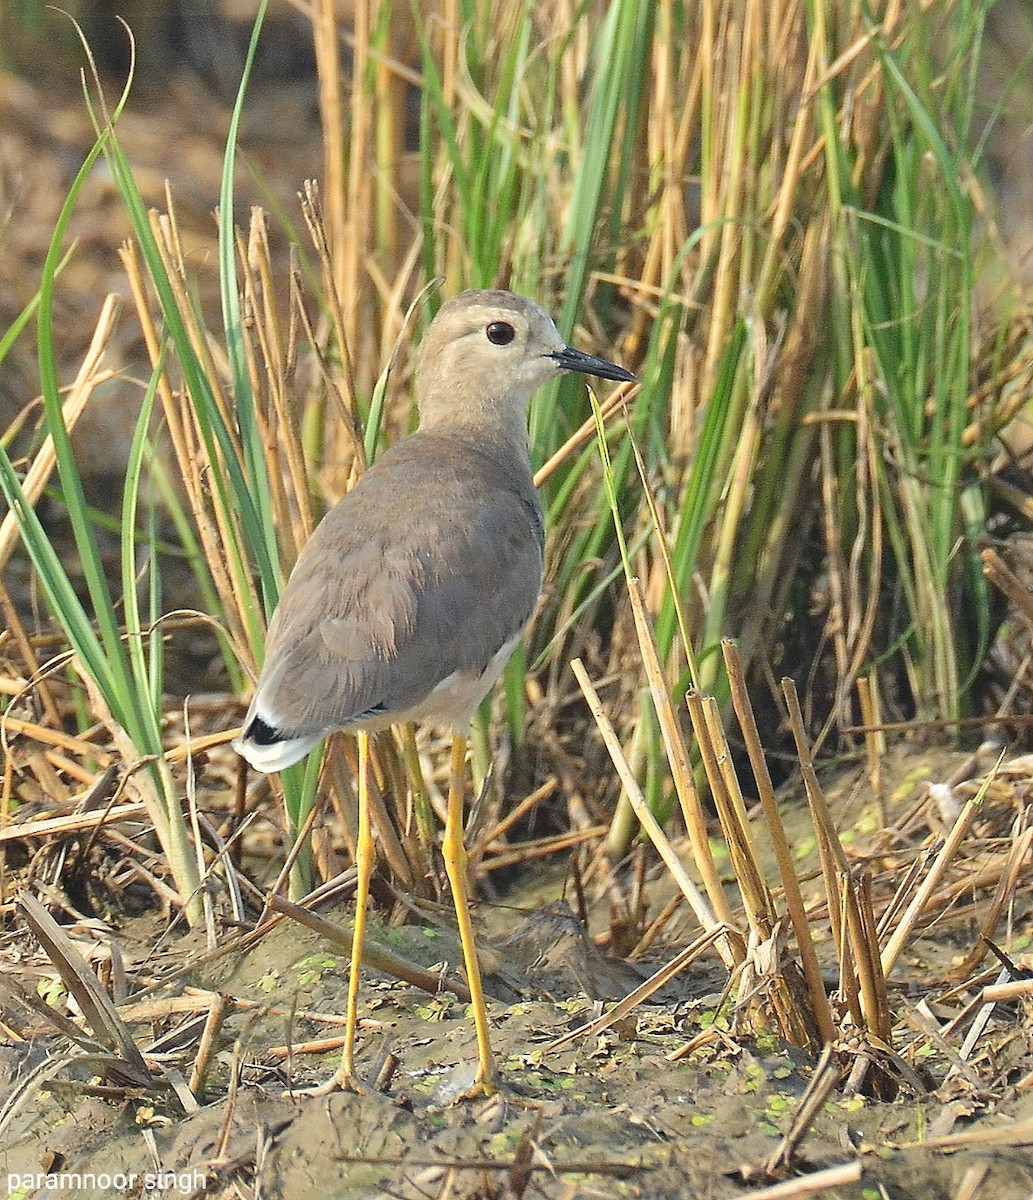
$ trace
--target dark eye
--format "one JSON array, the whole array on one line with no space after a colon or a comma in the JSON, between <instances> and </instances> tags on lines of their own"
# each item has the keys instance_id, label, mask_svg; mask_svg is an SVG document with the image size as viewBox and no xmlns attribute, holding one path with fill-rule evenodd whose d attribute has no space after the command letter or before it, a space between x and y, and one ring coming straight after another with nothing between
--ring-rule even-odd
<instances>
[{"instance_id":1,"label":"dark eye","mask_svg":"<svg viewBox=\"0 0 1033 1200\"><path fill-rule=\"evenodd\" d=\"M496 346L504 346L512 342L515 336L515 331L512 325L504 321L494 321L487 326L486 333L488 340Z\"/></svg>"}]
</instances>

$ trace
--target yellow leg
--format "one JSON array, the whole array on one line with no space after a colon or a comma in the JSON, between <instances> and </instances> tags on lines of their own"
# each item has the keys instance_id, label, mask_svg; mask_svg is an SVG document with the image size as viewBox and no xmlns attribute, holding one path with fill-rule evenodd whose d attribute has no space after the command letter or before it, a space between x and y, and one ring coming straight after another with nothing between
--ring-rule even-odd
<instances>
[{"instance_id":1,"label":"yellow leg","mask_svg":"<svg viewBox=\"0 0 1033 1200\"><path fill-rule=\"evenodd\" d=\"M375 860L375 851L370 820L369 795L370 741L367 733L359 732L357 736L358 754L358 827L356 846L356 903L346 1013L345 1040L341 1062L333 1081L335 1086L346 1090L361 1091L354 1072L354 1047L357 1025L357 1009L368 901L370 879Z\"/></svg>"},{"instance_id":2,"label":"yellow leg","mask_svg":"<svg viewBox=\"0 0 1033 1200\"><path fill-rule=\"evenodd\" d=\"M467 854L463 838L463 800L467 739L457 731L453 736L447 815L442 851L447 874L451 885L474 1014L478 1047L479 1065L475 1085L466 1096L491 1095L499 1089L499 1079L493 1060L484 995L469 909L467 878Z\"/></svg>"}]
</instances>

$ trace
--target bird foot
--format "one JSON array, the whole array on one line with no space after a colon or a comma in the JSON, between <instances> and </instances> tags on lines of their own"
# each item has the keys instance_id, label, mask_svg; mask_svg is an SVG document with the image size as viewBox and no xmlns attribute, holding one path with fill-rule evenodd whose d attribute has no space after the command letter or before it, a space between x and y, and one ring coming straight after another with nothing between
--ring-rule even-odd
<instances>
[{"instance_id":1,"label":"bird foot","mask_svg":"<svg viewBox=\"0 0 1033 1200\"><path fill-rule=\"evenodd\" d=\"M478 1080L468 1088L457 1093L449 1102L449 1106L468 1101L498 1096L504 1099L506 1092L500 1080L497 1076L493 1078Z\"/></svg>"},{"instance_id":2,"label":"bird foot","mask_svg":"<svg viewBox=\"0 0 1033 1200\"><path fill-rule=\"evenodd\" d=\"M472 1083L468 1083L470 1076L461 1068L457 1069L448 1082L439 1087L435 1099L435 1105L446 1108L468 1101L498 1097L503 1103L509 1094L509 1090L493 1065L490 1070L479 1069Z\"/></svg>"},{"instance_id":3,"label":"bird foot","mask_svg":"<svg viewBox=\"0 0 1033 1200\"><path fill-rule=\"evenodd\" d=\"M339 1068L332 1077L322 1083L308 1088L292 1089L289 1094L294 1097L302 1096L307 1097L325 1097L340 1092L364 1096L370 1094L370 1089L360 1082L352 1072Z\"/></svg>"}]
</instances>

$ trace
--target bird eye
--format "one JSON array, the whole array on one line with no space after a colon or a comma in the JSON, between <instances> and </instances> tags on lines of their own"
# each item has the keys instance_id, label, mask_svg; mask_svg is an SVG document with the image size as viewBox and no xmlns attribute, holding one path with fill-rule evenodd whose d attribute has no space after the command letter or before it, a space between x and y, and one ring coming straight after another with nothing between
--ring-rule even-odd
<instances>
[{"instance_id":1,"label":"bird eye","mask_svg":"<svg viewBox=\"0 0 1033 1200\"><path fill-rule=\"evenodd\" d=\"M510 323L503 321L494 321L487 326L486 333L488 340L496 346L502 346L510 344L515 336L515 329Z\"/></svg>"}]
</instances>

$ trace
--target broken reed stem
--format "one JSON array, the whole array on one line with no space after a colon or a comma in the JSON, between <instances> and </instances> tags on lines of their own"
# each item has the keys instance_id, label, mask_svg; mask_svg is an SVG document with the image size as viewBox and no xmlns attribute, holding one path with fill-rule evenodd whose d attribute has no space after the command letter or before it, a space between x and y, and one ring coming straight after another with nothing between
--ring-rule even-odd
<instances>
[{"instance_id":1,"label":"broken reed stem","mask_svg":"<svg viewBox=\"0 0 1033 1200\"><path fill-rule=\"evenodd\" d=\"M973 798L965 804L927 875L913 898L881 955L881 968L884 975L888 978L917 922L951 862L956 855L974 820L1007 752L1005 747Z\"/></svg>"},{"instance_id":2,"label":"broken reed stem","mask_svg":"<svg viewBox=\"0 0 1033 1200\"><path fill-rule=\"evenodd\" d=\"M877 685L877 677L874 670L867 676L861 676L856 680L862 719L866 731L864 737L870 789L877 802L880 827L884 829L887 823L881 765L886 753L885 733L877 727L881 724L882 714Z\"/></svg>"},{"instance_id":3,"label":"broken reed stem","mask_svg":"<svg viewBox=\"0 0 1033 1200\"><path fill-rule=\"evenodd\" d=\"M740 1002L753 991L751 975L756 974L758 984L768 993L768 1002L787 1041L802 1045L813 1044L815 1023L807 1005L801 1007L783 969L780 950L784 944L771 896L754 848L752 830L715 699L689 692L687 700L699 742L750 928L750 948L740 988ZM774 964L766 970L758 965L774 947ZM761 946L769 948L762 954Z\"/></svg>"},{"instance_id":4,"label":"broken reed stem","mask_svg":"<svg viewBox=\"0 0 1033 1200\"><path fill-rule=\"evenodd\" d=\"M764 1165L764 1174L770 1178L776 1177L791 1165L807 1133L835 1090L846 1076L846 1070L834 1059L832 1043L826 1043L796 1110L789 1129L774 1152L769 1156Z\"/></svg>"},{"instance_id":5,"label":"broken reed stem","mask_svg":"<svg viewBox=\"0 0 1033 1200\"><path fill-rule=\"evenodd\" d=\"M755 914L754 926L765 936L769 936L776 920L772 898L764 877L764 873L754 846L753 831L749 821L746 806L725 733L716 697L708 695L703 698L703 711L711 744L717 749L717 764L722 777L735 821L738 852L748 868L746 879L747 891L746 899L747 909Z\"/></svg>"},{"instance_id":6,"label":"broken reed stem","mask_svg":"<svg viewBox=\"0 0 1033 1200\"><path fill-rule=\"evenodd\" d=\"M784 1181L748 1193L751 1200L802 1200L806 1197L816 1196L833 1188L847 1187L860 1184L862 1180L862 1164L859 1159L852 1162L822 1169L805 1176Z\"/></svg>"},{"instance_id":7,"label":"broken reed stem","mask_svg":"<svg viewBox=\"0 0 1033 1200\"><path fill-rule=\"evenodd\" d=\"M705 816L693 773L689 756L666 684L652 626L648 618L640 580L634 577L628 580L628 591L632 606L640 649L673 780L692 849L693 857L717 919L729 925L733 924L732 912L711 851Z\"/></svg>"},{"instance_id":8,"label":"broken reed stem","mask_svg":"<svg viewBox=\"0 0 1033 1200\"><path fill-rule=\"evenodd\" d=\"M836 1038L835 1023L822 976L792 853L780 815L736 645L731 639L723 639L722 649L733 705L745 743L783 888L787 909L796 936L797 946L814 1016L823 1042L830 1043Z\"/></svg>"},{"instance_id":9,"label":"broken reed stem","mask_svg":"<svg viewBox=\"0 0 1033 1200\"><path fill-rule=\"evenodd\" d=\"M770 937L772 925L763 879L751 846L740 793L737 804L727 772L723 769L722 760L727 761L727 749L718 725L708 716L706 699L697 692L689 691L685 697L720 823L729 849L732 868L740 890L750 927L765 941Z\"/></svg>"},{"instance_id":10,"label":"broken reed stem","mask_svg":"<svg viewBox=\"0 0 1033 1200\"><path fill-rule=\"evenodd\" d=\"M815 771L794 681L784 677L782 686L820 852L823 844L822 867L828 895L830 917L834 918L839 909L843 915L839 945L841 967L848 947L854 960L860 992L861 1013L867 1029L889 1043L892 1030L885 1027L885 1015L888 1011L888 1001L885 995L885 971L881 963L876 963L877 949L865 935L866 924L861 915L856 884Z\"/></svg>"},{"instance_id":11,"label":"broken reed stem","mask_svg":"<svg viewBox=\"0 0 1033 1200\"><path fill-rule=\"evenodd\" d=\"M654 845L705 931L725 928L717 919L706 900L688 876L665 834L645 801L638 783L624 755L622 747L580 659L574 659L571 666L638 820ZM730 969L745 958L745 943L741 933L732 929L727 929L724 936L718 939L716 945L722 959Z\"/></svg>"},{"instance_id":12,"label":"broken reed stem","mask_svg":"<svg viewBox=\"0 0 1033 1200\"><path fill-rule=\"evenodd\" d=\"M402 958L369 936L363 944L363 964L373 970L382 972L420 989L433 996L444 990L451 991L462 1003L468 1003L470 998L468 986L452 972L445 974L439 971L425 969ZM266 911L260 921L263 933L267 931L270 911L286 917L312 930L335 946L348 950L352 949L352 931L335 921L330 921L301 904L290 901L278 893L270 893L266 899Z\"/></svg>"},{"instance_id":13,"label":"broken reed stem","mask_svg":"<svg viewBox=\"0 0 1033 1200\"><path fill-rule=\"evenodd\" d=\"M840 886L838 904L830 918L834 915L832 923L838 930L838 972L837 991L841 999L841 1007L845 1007L856 1028L863 1028L864 1021L861 998L857 982L857 974L854 968L852 946L846 932L848 928L847 907L849 893L846 887ZM832 876L832 885L836 886L837 878L833 871Z\"/></svg>"},{"instance_id":14,"label":"broken reed stem","mask_svg":"<svg viewBox=\"0 0 1033 1200\"><path fill-rule=\"evenodd\" d=\"M232 1010L236 1001L227 994L220 994L213 998L203 1029L188 1086L190 1091L200 1101L203 1097L207 1078L212 1059L217 1047L219 1034L227 1016Z\"/></svg>"},{"instance_id":15,"label":"broken reed stem","mask_svg":"<svg viewBox=\"0 0 1033 1200\"><path fill-rule=\"evenodd\" d=\"M872 1031L889 1046L892 1036L892 1019L886 987L886 978L882 969L872 891L872 878L866 869L856 884L857 907L860 920L860 932L866 952L861 960L861 965L870 975L867 992L872 999L877 1017Z\"/></svg>"}]
</instances>

